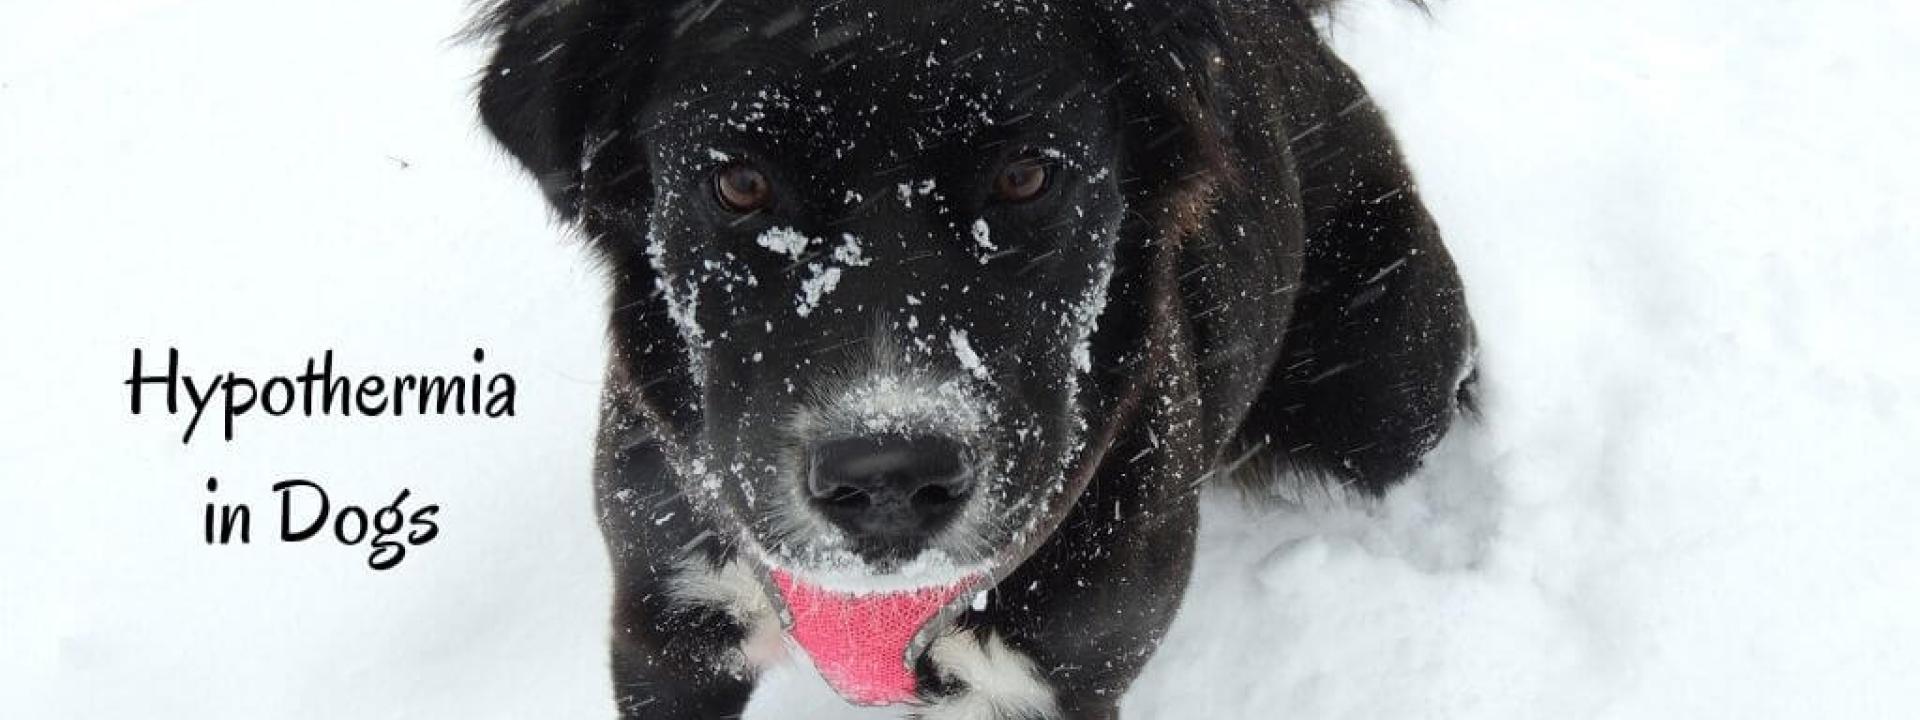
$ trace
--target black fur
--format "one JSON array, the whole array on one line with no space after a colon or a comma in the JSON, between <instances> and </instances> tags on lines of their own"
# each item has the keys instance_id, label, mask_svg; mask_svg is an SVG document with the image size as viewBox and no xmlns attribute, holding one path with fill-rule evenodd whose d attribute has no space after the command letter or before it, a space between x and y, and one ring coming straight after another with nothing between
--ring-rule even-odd
<instances>
[{"instance_id":1,"label":"black fur","mask_svg":"<svg viewBox=\"0 0 1920 720\"><path fill-rule=\"evenodd\" d=\"M480 84L479 109L490 132L534 175L559 217L580 227L611 272L611 356L597 467L601 512L616 575L612 666L620 711L625 718L725 718L741 712L754 679L736 660L747 631L727 609L672 601L669 589L685 568L719 567L748 549L807 542L767 507L792 483L814 437L786 422L821 394L825 379L895 345L922 373L967 381L996 414L972 443L998 461L993 507L1007 518L977 527L979 561L1018 543L1018 522L1052 511L1063 521L995 590L987 610L962 613L956 631L997 635L1036 663L1066 718L1109 718L1172 619L1189 574L1200 484L1241 466L1278 467L1376 495L1415 470L1462 407L1473 338L1459 280L1386 125L1357 78L1318 38L1309 18L1326 0L1106 0L792 3L788 0L506 0L481 21L497 50ZM1024 206L997 205L979 189L1009 151L1066 146L1051 194ZM702 184L720 157L759 161L782 193L768 210L738 218L716 211ZM793 302L843 235L857 237L866 260L804 314ZM1100 268L1112 268L1083 383L1074 382L1071 306L1099 286ZM755 245L774 227L821 239L792 259ZM967 688L922 657L921 692L930 701ZM978 383L960 352L918 344L963 330L983 360ZM858 547L879 568L925 547ZM990 218L995 254L971 245L970 226Z\"/></svg>"}]
</instances>

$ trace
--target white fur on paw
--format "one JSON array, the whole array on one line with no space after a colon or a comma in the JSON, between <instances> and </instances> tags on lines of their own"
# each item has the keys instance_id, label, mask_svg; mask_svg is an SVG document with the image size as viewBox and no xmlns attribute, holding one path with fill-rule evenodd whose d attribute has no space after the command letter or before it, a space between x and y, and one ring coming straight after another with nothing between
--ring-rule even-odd
<instances>
[{"instance_id":1,"label":"white fur on paw","mask_svg":"<svg viewBox=\"0 0 1920 720\"><path fill-rule=\"evenodd\" d=\"M761 582L745 563L735 560L715 570L702 561L683 561L667 588L675 604L682 607L707 607L726 612L747 631L747 636L727 671L742 674L756 674L787 659L787 648L778 616Z\"/></svg>"},{"instance_id":2,"label":"white fur on paw","mask_svg":"<svg viewBox=\"0 0 1920 720\"><path fill-rule=\"evenodd\" d=\"M929 655L937 671L944 677L963 684L965 689L959 694L941 700L919 714L925 720L999 720L1009 717L1057 718L1058 712L1052 690L1040 678L1031 660L1005 644L998 635L988 634L983 642L970 632L941 636L930 648Z\"/></svg>"}]
</instances>

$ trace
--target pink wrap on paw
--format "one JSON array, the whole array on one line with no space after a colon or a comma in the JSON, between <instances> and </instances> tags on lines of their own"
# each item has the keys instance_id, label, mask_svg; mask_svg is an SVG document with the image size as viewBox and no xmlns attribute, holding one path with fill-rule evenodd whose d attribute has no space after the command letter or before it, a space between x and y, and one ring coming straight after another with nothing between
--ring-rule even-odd
<instances>
[{"instance_id":1,"label":"pink wrap on paw","mask_svg":"<svg viewBox=\"0 0 1920 720\"><path fill-rule=\"evenodd\" d=\"M787 572L774 570L770 574L792 618L787 633L809 655L814 665L836 692L850 702L862 705L891 705L917 701L916 681L907 652L916 635L961 593L979 581L976 577L952 585L896 592L860 594L828 590L796 579Z\"/></svg>"}]
</instances>

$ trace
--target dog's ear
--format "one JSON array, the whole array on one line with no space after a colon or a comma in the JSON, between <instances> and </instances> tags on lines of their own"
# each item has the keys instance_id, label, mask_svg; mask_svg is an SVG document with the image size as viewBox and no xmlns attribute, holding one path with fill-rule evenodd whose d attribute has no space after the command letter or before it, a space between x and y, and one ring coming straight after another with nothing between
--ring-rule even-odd
<instances>
[{"instance_id":1,"label":"dog's ear","mask_svg":"<svg viewBox=\"0 0 1920 720\"><path fill-rule=\"evenodd\" d=\"M583 164L587 150L589 125L595 113L621 97L638 89L626 85L641 81L651 61L651 30L661 24L647 22L666 3L643 0L504 0L481 17L472 33L493 38L494 54L478 86L478 103L482 121L494 137L535 177L548 200L563 218L572 219L580 212Z\"/></svg>"},{"instance_id":2,"label":"dog's ear","mask_svg":"<svg viewBox=\"0 0 1920 720\"><path fill-rule=\"evenodd\" d=\"M1161 234L1176 239L1195 230L1218 183L1232 172L1225 151L1225 129L1221 121L1216 92L1228 36L1223 15L1215 0L1085 0L1095 28L1119 72L1121 89L1130 100L1126 112L1144 116L1130 126L1132 133L1128 151L1140 192L1147 193Z\"/></svg>"}]
</instances>

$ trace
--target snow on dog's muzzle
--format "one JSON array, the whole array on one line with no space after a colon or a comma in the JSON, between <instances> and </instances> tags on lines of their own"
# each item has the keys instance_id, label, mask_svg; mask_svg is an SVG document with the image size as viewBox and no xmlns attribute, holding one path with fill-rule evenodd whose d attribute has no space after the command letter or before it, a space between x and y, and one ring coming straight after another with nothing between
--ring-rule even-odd
<instances>
[{"instance_id":1,"label":"snow on dog's muzzle","mask_svg":"<svg viewBox=\"0 0 1920 720\"><path fill-rule=\"evenodd\" d=\"M1163 354L1150 354L1138 381L1127 384L1121 396L1088 413L1105 423L1077 429L1060 454L1061 470L1011 544L946 583L877 590L831 588L782 568L762 553L761 576L791 643L803 650L828 684L846 701L867 706L916 704L921 700L915 668L935 640L947 634L968 605L1024 564L1059 529L1123 428L1132 423L1152 378L1159 377ZM849 536L930 535L956 516L970 495L981 460L957 439L979 434L992 409L952 381L918 389L885 372L847 394L845 399L802 414L793 434L800 437L832 436L821 425L845 434L813 448L805 492L819 514ZM1161 282L1171 288L1171 268Z\"/></svg>"},{"instance_id":2,"label":"snow on dog's muzzle","mask_svg":"<svg viewBox=\"0 0 1920 720\"><path fill-rule=\"evenodd\" d=\"M858 593L834 590L808 583L782 570L768 572L781 605L788 635L807 655L832 688L847 701L861 705L891 705L918 701L914 666L926 648L960 610L963 599L985 588L992 580L986 575L973 575L950 585L889 592Z\"/></svg>"}]
</instances>

